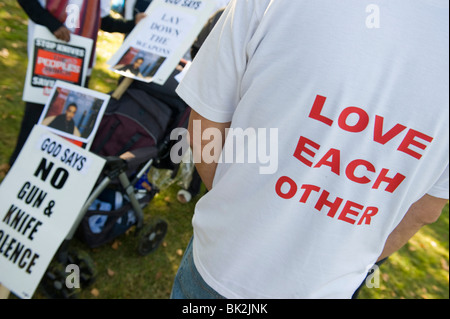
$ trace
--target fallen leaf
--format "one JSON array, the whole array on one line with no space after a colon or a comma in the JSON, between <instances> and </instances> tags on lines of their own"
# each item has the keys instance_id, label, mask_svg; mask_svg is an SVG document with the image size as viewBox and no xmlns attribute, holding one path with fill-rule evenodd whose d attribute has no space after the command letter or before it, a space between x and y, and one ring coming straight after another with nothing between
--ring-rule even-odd
<instances>
[{"instance_id":1,"label":"fallen leaf","mask_svg":"<svg viewBox=\"0 0 450 319\"><path fill-rule=\"evenodd\" d=\"M9 50L5 48L2 48L0 51L0 57L7 58L9 57Z\"/></svg>"},{"instance_id":2,"label":"fallen leaf","mask_svg":"<svg viewBox=\"0 0 450 319\"><path fill-rule=\"evenodd\" d=\"M112 277L113 276L115 275L115 272L112 270L108 268L107 270L107 274Z\"/></svg>"},{"instance_id":3,"label":"fallen leaf","mask_svg":"<svg viewBox=\"0 0 450 319\"><path fill-rule=\"evenodd\" d=\"M177 249L176 252L177 255L182 256L183 254L183 250L181 249Z\"/></svg>"},{"instance_id":4,"label":"fallen leaf","mask_svg":"<svg viewBox=\"0 0 450 319\"><path fill-rule=\"evenodd\" d=\"M117 250L118 250L120 245L121 245L121 242L117 240L116 240L112 243L111 247L112 249Z\"/></svg>"},{"instance_id":5,"label":"fallen leaf","mask_svg":"<svg viewBox=\"0 0 450 319\"><path fill-rule=\"evenodd\" d=\"M440 260L442 269L446 271L449 271L449 265L446 259L443 258Z\"/></svg>"},{"instance_id":6,"label":"fallen leaf","mask_svg":"<svg viewBox=\"0 0 450 319\"><path fill-rule=\"evenodd\" d=\"M92 288L90 292L93 296L98 297L100 293L98 289L96 288Z\"/></svg>"}]
</instances>

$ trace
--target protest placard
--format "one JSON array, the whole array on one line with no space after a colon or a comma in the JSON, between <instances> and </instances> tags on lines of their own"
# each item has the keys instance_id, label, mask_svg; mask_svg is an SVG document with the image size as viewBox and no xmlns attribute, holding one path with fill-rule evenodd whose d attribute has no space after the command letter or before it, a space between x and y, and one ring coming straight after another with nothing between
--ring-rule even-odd
<instances>
[{"instance_id":1,"label":"protest placard","mask_svg":"<svg viewBox=\"0 0 450 319\"><path fill-rule=\"evenodd\" d=\"M49 130L61 136L83 143L88 143L93 140L101 119L111 96L99 92L75 85L60 81L56 81L54 86L39 120L38 124L47 126Z\"/></svg>"},{"instance_id":2,"label":"protest placard","mask_svg":"<svg viewBox=\"0 0 450 319\"><path fill-rule=\"evenodd\" d=\"M36 24L34 32L33 43L30 54L23 93L23 100L29 102L45 104L56 81L59 80L83 86L85 82L93 44L93 40L87 38L72 34L70 42L66 42L59 40L46 28Z\"/></svg>"},{"instance_id":3,"label":"protest placard","mask_svg":"<svg viewBox=\"0 0 450 319\"><path fill-rule=\"evenodd\" d=\"M71 229L96 182L106 161L102 158L79 147L56 135L43 126L36 125L33 129L15 163L0 185L0 284L6 287L18 297L28 299L32 297L52 258Z\"/></svg>"},{"instance_id":4,"label":"protest placard","mask_svg":"<svg viewBox=\"0 0 450 319\"><path fill-rule=\"evenodd\" d=\"M215 1L207 0L194 1L188 0L154 0L146 10L147 17L139 23L125 40L123 44L108 62L112 70L124 76L145 82L152 82L163 85L191 46L210 16L214 13L216 6Z\"/></svg>"}]
</instances>

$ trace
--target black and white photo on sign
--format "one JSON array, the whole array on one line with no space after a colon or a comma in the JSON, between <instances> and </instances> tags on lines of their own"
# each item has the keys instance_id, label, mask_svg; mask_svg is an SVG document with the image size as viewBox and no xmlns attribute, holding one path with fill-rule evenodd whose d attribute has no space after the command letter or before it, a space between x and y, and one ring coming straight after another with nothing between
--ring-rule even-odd
<instances>
[{"instance_id":1,"label":"black and white photo on sign","mask_svg":"<svg viewBox=\"0 0 450 319\"><path fill-rule=\"evenodd\" d=\"M155 74L166 58L150 52L138 49L139 48L130 47L122 57L118 63L113 68L116 72L124 76L129 77L137 77L147 82L150 82Z\"/></svg>"}]
</instances>

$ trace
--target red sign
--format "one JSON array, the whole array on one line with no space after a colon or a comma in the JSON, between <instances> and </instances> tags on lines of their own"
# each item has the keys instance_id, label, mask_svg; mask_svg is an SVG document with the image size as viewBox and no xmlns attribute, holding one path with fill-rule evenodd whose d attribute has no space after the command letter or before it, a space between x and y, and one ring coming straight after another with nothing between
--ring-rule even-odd
<instances>
[{"instance_id":1,"label":"red sign","mask_svg":"<svg viewBox=\"0 0 450 319\"><path fill-rule=\"evenodd\" d=\"M46 77L65 81L73 83L79 83L80 78L82 70L83 59L69 56L53 52L41 49L38 49L37 52L34 71L34 74Z\"/></svg>"}]
</instances>

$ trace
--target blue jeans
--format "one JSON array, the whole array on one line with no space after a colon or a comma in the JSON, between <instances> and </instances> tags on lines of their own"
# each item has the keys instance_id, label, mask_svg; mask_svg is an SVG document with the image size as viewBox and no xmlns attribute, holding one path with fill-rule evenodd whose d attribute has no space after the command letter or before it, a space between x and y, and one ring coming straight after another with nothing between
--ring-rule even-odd
<instances>
[{"instance_id":1,"label":"blue jeans","mask_svg":"<svg viewBox=\"0 0 450 319\"><path fill-rule=\"evenodd\" d=\"M218 293L206 283L198 272L194 264L192 249L193 238L192 237L187 247L175 278L171 294L171 299L226 299Z\"/></svg>"}]
</instances>

